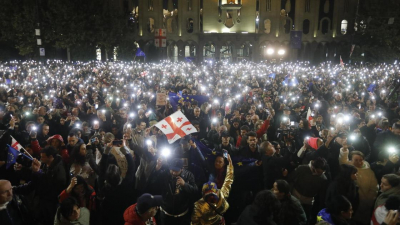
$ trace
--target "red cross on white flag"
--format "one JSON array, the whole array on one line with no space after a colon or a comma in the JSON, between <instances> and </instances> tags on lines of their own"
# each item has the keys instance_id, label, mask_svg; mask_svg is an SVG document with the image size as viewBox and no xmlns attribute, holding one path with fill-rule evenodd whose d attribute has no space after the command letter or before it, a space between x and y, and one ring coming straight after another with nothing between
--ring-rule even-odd
<instances>
[{"instance_id":1,"label":"red cross on white flag","mask_svg":"<svg viewBox=\"0 0 400 225\"><path fill-rule=\"evenodd\" d=\"M19 151L23 148L19 143L20 142L16 141L12 136L12 142L11 147Z\"/></svg>"},{"instance_id":2,"label":"red cross on white flag","mask_svg":"<svg viewBox=\"0 0 400 225\"><path fill-rule=\"evenodd\" d=\"M189 134L197 132L197 130L189 121L180 110L171 115L154 125L155 126L161 130L166 136L170 144L175 142L177 140Z\"/></svg>"},{"instance_id":3,"label":"red cross on white flag","mask_svg":"<svg viewBox=\"0 0 400 225\"><path fill-rule=\"evenodd\" d=\"M166 29L157 29L159 30L155 30L155 46L158 47L166 47Z\"/></svg>"}]
</instances>

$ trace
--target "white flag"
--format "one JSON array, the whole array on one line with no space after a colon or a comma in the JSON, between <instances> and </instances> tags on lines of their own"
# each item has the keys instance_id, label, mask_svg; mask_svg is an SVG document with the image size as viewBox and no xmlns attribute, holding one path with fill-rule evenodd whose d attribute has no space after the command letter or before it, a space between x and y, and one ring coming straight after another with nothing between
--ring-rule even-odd
<instances>
[{"instance_id":1,"label":"white flag","mask_svg":"<svg viewBox=\"0 0 400 225\"><path fill-rule=\"evenodd\" d=\"M19 143L20 142L17 142L12 136L12 143L11 147L19 151L23 148Z\"/></svg>"},{"instance_id":2,"label":"white flag","mask_svg":"<svg viewBox=\"0 0 400 225\"><path fill-rule=\"evenodd\" d=\"M165 134L167 138L169 143L172 143L181 138L189 134L197 132L197 130L189 121L184 115L181 111L178 111L165 118L161 121L154 125L158 128Z\"/></svg>"}]
</instances>

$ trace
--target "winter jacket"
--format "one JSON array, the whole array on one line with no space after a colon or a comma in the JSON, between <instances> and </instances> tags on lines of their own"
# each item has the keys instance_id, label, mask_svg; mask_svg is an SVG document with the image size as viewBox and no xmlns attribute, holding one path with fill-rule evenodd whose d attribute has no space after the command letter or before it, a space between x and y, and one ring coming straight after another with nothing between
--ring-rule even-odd
<instances>
[{"instance_id":1,"label":"winter jacket","mask_svg":"<svg viewBox=\"0 0 400 225\"><path fill-rule=\"evenodd\" d=\"M126 209L123 215L125 222L125 224L123 225L146 225L146 222L142 220L136 212L136 205L138 204L134 203L136 204L132 205ZM154 217L151 218L153 225L156 225L156 221Z\"/></svg>"},{"instance_id":2,"label":"winter jacket","mask_svg":"<svg viewBox=\"0 0 400 225\"><path fill-rule=\"evenodd\" d=\"M290 161L289 156L289 154L284 157L269 156L265 156L267 155L262 156L263 179L264 184L264 188L269 190L272 188L275 181L281 179L287 178L283 176L282 171L286 168L288 168L288 165Z\"/></svg>"},{"instance_id":3,"label":"winter jacket","mask_svg":"<svg viewBox=\"0 0 400 225\"><path fill-rule=\"evenodd\" d=\"M212 208L209 203L208 203L202 198L197 201L194 205L194 210L192 216L192 224L207 225L220 224L223 218L222 215L228 210L229 206L227 199L229 195L233 181L233 165L228 165L227 169L227 173L225 177L224 183L221 189L217 191L218 198L218 202L216 204L215 208Z\"/></svg>"},{"instance_id":4,"label":"winter jacket","mask_svg":"<svg viewBox=\"0 0 400 225\"><path fill-rule=\"evenodd\" d=\"M143 148L143 147L136 145L131 141L129 141L129 144L130 148L134 150L135 154L139 156L140 158L140 163L135 174L136 180L135 184L135 188L139 191L143 191L146 187L151 174L155 169L157 162L157 160L158 156L153 156L148 150Z\"/></svg>"},{"instance_id":5,"label":"winter jacket","mask_svg":"<svg viewBox=\"0 0 400 225\"><path fill-rule=\"evenodd\" d=\"M393 195L400 196L400 186L395 186L397 187L392 187L392 188L386 191L381 193L377 198L375 202L375 204L374 209L375 209L379 206L385 204L387 199L391 196Z\"/></svg>"},{"instance_id":6,"label":"winter jacket","mask_svg":"<svg viewBox=\"0 0 400 225\"><path fill-rule=\"evenodd\" d=\"M266 220L262 221L257 221L255 220L256 212L253 205L248 205L242 212L239 217L236 224L239 225L276 225L276 224L273 219L272 214L271 216L266 218Z\"/></svg>"},{"instance_id":7,"label":"winter jacket","mask_svg":"<svg viewBox=\"0 0 400 225\"><path fill-rule=\"evenodd\" d=\"M305 212L299 200L293 196L291 194L290 197L290 203L288 199L284 200L281 200L281 205L278 217L277 216L277 221L279 221L279 224L290 225L305 225L307 222L307 217Z\"/></svg>"},{"instance_id":8,"label":"winter jacket","mask_svg":"<svg viewBox=\"0 0 400 225\"><path fill-rule=\"evenodd\" d=\"M189 171L183 168L180 177L185 181L185 185L180 187L177 191L176 178L172 177L169 170L164 168L161 170L155 172L160 173L159 177L162 187L162 194L163 198L162 209L168 213L174 215L178 215L184 212L189 209L189 207L193 204L194 200L194 196L198 193L198 189L195 183L194 175Z\"/></svg>"},{"instance_id":9,"label":"winter jacket","mask_svg":"<svg viewBox=\"0 0 400 225\"><path fill-rule=\"evenodd\" d=\"M5 209L0 209L0 220L2 225L27 225L34 224L36 223L30 219L33 219L29 217L29 211L23 201L20 200L19 196L14 193L13 198L7 205Z\"/></svg>"},{"instance_id":10,"label":"winter jacket","mask_svg":"<svg viewBox=\"0 0 400 225\"><path fill-rule=\"evenodd\" d=\"M91 211L97 210L96 209L96 192L92 189L94 188L90 186L91 191L92 191L90 195L85 195L85 199L81 199L84 201L85 201L86 208L87 208ZM69 197L75 197L70 194L67 193L66 190L63 190L59 196L59 200L60 204L62 202ZM81 201L80 207L83 207L83 203ZM78 197L77 200L79 201Z\"/></svg>"},{"instance_id":11,"label":"winter jacket","mask_svg":"<svg viewBox=\"0 0 400 225\"><path fill-rule=\"evenodd\" d=\"M65 171L65 167L62 159L60 155L56 155L53 161L50 166L45 165L47 164L42 164L42 168L38 172L34 172L32 178L32 183L35 183L35 201L36 205L35 205L33 210L35 214L36 219L40 220L42 223L47 224L54 221L54 217L56 213L58 202L58 196L67 186L67 176Z\"/></svg>"},{"instance_id":12,"label":"winter jacket","mask_svg":"<svg viewBox=\"0 0 400 225\"><path fill-rule=\"evenodd\" d=\"M104 199L101 205L101 213L103 216L103 220L104 224L123 224L124 221L123 214L126 208L133 204L135 199L134 196L134 170L135 168L133 159L130 153L125 155L128 166L127 172L125 177L119 185L115 187L111 187L105 186L103 191ZM108 160L107 154L103 154L103 160Z\"/></svg>"},{"instance_id":13,"label":"winter jacket","mask_svg":"<svg viewBox=\"0 0 400 225\"><path fill-rule=\"evenodd\" d=\"M378 184L374 172L372 171L368 162L364 161L362 168L357 168L358 170L357 184L359 188L359 200L360 200L358 209L355 212L353 219L356 221L364 223L368 223L370 219L369 216L367 217L364 215L371 215L372 211L371 211L375 201L378 191ZM340 151L339 160L340 164L347 164L352 165L348 158L349 151L343 152L342 148Z\"/></svg>"},{"instance_id":14,"label":"winter jacket","mask_svg":"<svg viewBox=\"0 0 400 225\"><path fill-rule=\"evenodd\" d=\"M57 203L58 201L58 196L67 185L67 178L62 159L60 155L56 155L53 161L49 167L45 164L42 164L41 170L37 173L33 173L33 179L36 184L36 193L34 193L42 198L40 199L46 200Z\"/></svg>"}]
</instances>

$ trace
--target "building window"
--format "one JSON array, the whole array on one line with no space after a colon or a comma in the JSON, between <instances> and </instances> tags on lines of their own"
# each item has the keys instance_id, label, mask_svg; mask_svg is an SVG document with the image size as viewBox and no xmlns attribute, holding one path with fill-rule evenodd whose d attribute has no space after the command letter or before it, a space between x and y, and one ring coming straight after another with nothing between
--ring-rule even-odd
<instances>
[{"instance_id":1,"label":"building window","mask_svg":"<svg viewBox=\"0 0 400 225\"><path fill-rule=\"evenodd\" d=\"M324 19L322 22L322 27L321 31L322 29L322 34L324 34L324 35L328 33L329 31L329 23L328 19Z\"/></svg>"},{"instance_id":2,"label":"building window","mask_svg":"<svg viewBox=\"0 0 400 225\"><path fill-rule=\"evenodd\" d=\"M153 18L149 18L148 20L147 29L149 33L153 33L154 31L154 19Z\"/></svg>"},{"instance_id":3,"label":"building window","mask_svg":"<svg viewBox=\"0 0 400 225\"><path fill-rule=\"evenodd\" d=\"M342 20L341 25L341 32L344 36L347 32L348 21L346 20Z\"/></svg>"},{"instance_id":4,"label":"building window","mask_svg":"<svg viewBox=\"0 0 400 225\"><path fill-rule=\"evenodd\" d=\"M171 61L173 62L177 62L178 60L178 46L176 45L173 46Z\"/></svg>"},{"instance_id":5,"label":"building window","mask_svg":"<svg viewBox=\"0 0 400 225\"><path fill-rule=\"evenodd\" d=\"M188 33L192 33L194 28L194 20L192 18L188 18L187 23L187 31Z\"/></svg>"},{"instance_id":6,"label":"building window","mask_svg":"<svg viewBox=\"0 0 400 225\"><path fill-rule=\"evenodd\" d=\"M232 58L232 45L228 44L227 45L221 46L220 53L220 59L223 60L231 60Z\"/></svg>"},{"instance_id":7,"label":"building window","mask_svg":"<svg viewBox=\"0 0 400 225\"><path fill-rule=\"evenodd\" d=\"M307 19L303 21L303 34L308 34L309 32L310 25L310 21Z\"/></svg>"},{"instance_id":8,"label":"building window","mask_svg":"<svg viewBox=\"0 0 400 225\"><path fill-rule=\"evenodd\" d=\"M185 57L196 57L196 46L192 45L186 45L185 48Z\"/></svg>"},{"instance_id":9,"label":"building window","mask_svg":"<svg viewBox=\"0 0 400 225\"><path fill-rule=\"evenodd\" d=\"M306 0L305 3L305 12L310 12L311 10L311 0Z\"/></svg>"},{"instance_id":10,"label":"building window","mask_svg":"<svg viewBox=\"0 0 400 225\"><path fill-rule=\"evenodd\" d=\"M271 0L267 0L267 11L271 11L272 6L271 5Z\"/></svg>"},{"instance_id":11,"label":"building window","mask_svg":"<svg viewBox=\"0 0 400 225\"><path fill-rule=\"evenodd\" d=\"M238 4L238 1L234 0L222 0L221 3L224 4Z\"/></svg>"},{"instance_id":12,"label":"building window","mask_svg":"<svg viewBox=\"0 0 400 225\"><path fill-rule=\"evenodd\" d=\"M285 33L288 34L290 33L291 27L291 20L290 19L286 19L286 22L284 26L285 30Z\"/></svg>"},{"instance_id":13,"label":"building window","mask_svg":"<svg viewBox=\"0 0 400 225\"><path fill-rule=\"evenodd\" d=\"M264 32L268 34L271 32L271 21L270 19L266 19L265 21L264 19Z\"/></svg>"},{"instance_id":14,"label":"building window","mask_svg":"<svg viewBox=\"0 0 400 225\"><path fill-rule=\"evenodd\" d=\"M205 59L210 58L214 58L215 56L215 46L213 44L209 43L207 44L203 47L203 56Z\"/></svg>"}]
</instances>

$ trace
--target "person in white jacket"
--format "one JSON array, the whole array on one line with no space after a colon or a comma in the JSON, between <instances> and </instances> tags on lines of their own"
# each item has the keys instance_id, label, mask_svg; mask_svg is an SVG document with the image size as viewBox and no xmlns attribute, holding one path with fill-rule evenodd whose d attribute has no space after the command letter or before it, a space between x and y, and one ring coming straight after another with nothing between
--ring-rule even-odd
<instances>
[{"instance_id":1,"label":"person in white jacket","mask_svg":"<svg viewBox=\"0 0 400 225\"><path fill-rule=\"evenodd\" d=\"M345 146L340 149L339 162L341 164L349 164L354 166L358 169L357 184L359 188L359 206L353 217L354 220L361 223L366 224L370 222L367 215L371 215L371 211L373 207L378 191L378 184L374 172L372 171L368 162L364 161L364 154L359 151L354 151L350 152L350 162L349 159L349 151L347 146Z\"/></svg>"}]
</instances>

